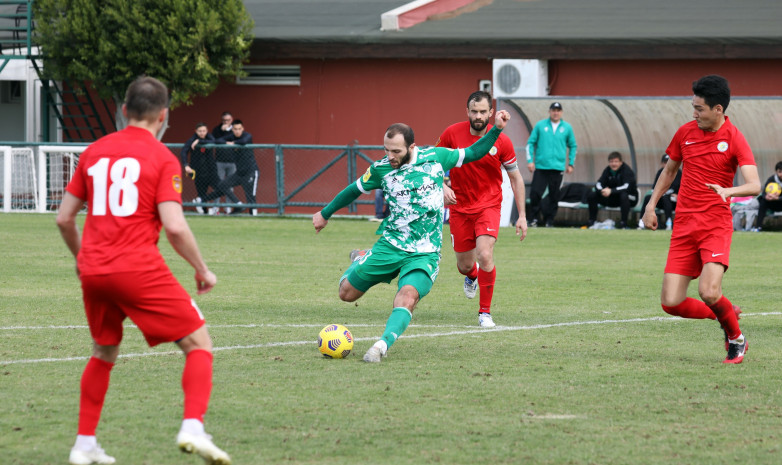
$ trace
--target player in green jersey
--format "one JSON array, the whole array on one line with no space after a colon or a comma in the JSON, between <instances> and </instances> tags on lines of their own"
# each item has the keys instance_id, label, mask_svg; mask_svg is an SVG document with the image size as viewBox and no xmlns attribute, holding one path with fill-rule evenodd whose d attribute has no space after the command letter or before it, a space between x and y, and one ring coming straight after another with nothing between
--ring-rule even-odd
<instances>
[{"instance_id":1,"label":"player in green jersey","mask_svg":"<svg viewBox=\"0 0 782 465\"><path fill-rule=\"evenodd\" d=\"M370 287L380 282L389 283L399 275L398 290L393 302L393 309L381 338L368 350L363 359L367 362L379 362L388 349L407 328L416 305L430 290L438 274L442 241L443 213L443 177L447 170L479 159L488 153L510 118L510 114L503 110L497 112L494 127L483 137L466 149L450 149L442 147L415 147L413 130L409 126L399 123L390 126L385 133L384 142L385 157L371 165L365 174L338 194L324 209L313 216L313 224L317 233L326 226L330 217L338 210L349 205L361 195L381 188L390 213L384 221L382 235L371 250L357 256L340 280L338 297L345 302L357 301Z\"/></svg>"}]
</instances>

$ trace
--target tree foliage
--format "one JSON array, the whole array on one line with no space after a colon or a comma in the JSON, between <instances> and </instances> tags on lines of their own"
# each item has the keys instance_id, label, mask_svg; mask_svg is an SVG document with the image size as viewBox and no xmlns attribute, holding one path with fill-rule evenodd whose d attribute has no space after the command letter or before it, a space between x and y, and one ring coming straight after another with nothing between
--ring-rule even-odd
<instances>
[{"instance_id":1,"label":"tree foliage","mask_svg":"<svg viewBox=\"0 0 782 465\"><path fill-rule=\"evenodd\" d=\"M242 62L247 59L252 39L253 22L240 0L35 0L36 41L41 46L46 76L51 78L90 81L101 98L122 102L127 86L137 77L144 74L155 77L167 84L171 92L171 106L192 103L193 96L210 94L222 79L230 79L240 74Z\"/></svg>"}]
</instances>

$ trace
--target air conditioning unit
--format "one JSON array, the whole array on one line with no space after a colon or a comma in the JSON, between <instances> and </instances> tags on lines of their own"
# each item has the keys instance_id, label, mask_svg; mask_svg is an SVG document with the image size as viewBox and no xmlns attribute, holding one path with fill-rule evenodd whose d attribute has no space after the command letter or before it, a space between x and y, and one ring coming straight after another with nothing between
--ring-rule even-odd
<instances>
[{"instance_id":1,"label":"air conditioning unit","mask_svg":"<svg viewBox=\"0 0 782 465\"><path fill-rule=\"evenodd\" d=\"M493 89L495 98L535 97L548 96L548 74L547 61L531 59L493 59Z\"/></svg>"}]
</instances>

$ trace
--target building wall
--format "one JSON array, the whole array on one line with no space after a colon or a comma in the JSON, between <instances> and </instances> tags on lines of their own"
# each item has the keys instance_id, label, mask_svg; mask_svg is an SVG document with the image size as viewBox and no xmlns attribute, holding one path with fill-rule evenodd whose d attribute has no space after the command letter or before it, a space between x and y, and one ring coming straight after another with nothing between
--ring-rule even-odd
<instances>
[{"instance_id":1,"label":"building wall","mask_svg":"<svg viewBox=\"0 0 782 465\"><path fill-rule=\"evenodd\" d=\"M219 123L220 112L227 110L242 120L256 143L344 145L356 142L363 145L382 145L383 130L392 123L404 122L413 126L419 144L427 145L434 144L445 126L464 118L466 114L466 100L469 94L478 89L478 80L491 78L491 62L480 60L465 61L447 60L434 61L398 60L308 60L294 63L301 65L301 86L262 86L223 84L211 96L195 99L193 106L176 108L172 113L170 127L163 141L170 142L182 141L191 135L197 122L203 120L212 128Z\"/></svg>"},{"instance_id":2,"label":"building wall","mask_svg":"<svg viewBox=\"0 0 782 465\"><path fill-rule=\"evenodd\" d=\"M447 125L465 118L466 97L478 88L478 80L491 78L491 60L391 60L347 59L343 60L310 60L279 62L273 64L299 64L301 68L301 86L258 86L223 83L211 96L195 99L193 106L175 108L164 142L182 142L191 135L197 122L204 121L210 128L218 124L220 113L227 109L243 121L257 143L343 145L355 142L366 145L382 144L382 130L392 123L405 122L414 127L419 145L434 144L440 133ZM669 60L627 61L553 61L549 63L550 94L562 96L689 96L692 81L705 74L722 74L731 81L733 96L782 96L782 61L722 60Z\"/></svg>"}]
</instances>

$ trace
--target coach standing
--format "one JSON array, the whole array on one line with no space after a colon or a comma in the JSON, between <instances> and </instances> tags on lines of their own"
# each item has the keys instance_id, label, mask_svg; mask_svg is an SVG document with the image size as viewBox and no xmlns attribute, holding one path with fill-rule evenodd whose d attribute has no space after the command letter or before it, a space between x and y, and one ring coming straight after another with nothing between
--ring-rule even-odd
<instances>
[{"instance_id":1,"label":"coach standing","mask_svg":"<svg viewBox=\"0 0 782 465\"><path fill-rule=\"evenodd\" d=\"M526 156L529 170L533 175L529 196L531 209L529 219L529 226L536 227L540 213L546 227L552 227L557 210L560 189L564 173L573 173L576 156L577 146L572 126L561 118L563 110L561 103L555 102L550 105L549 112L550 117L537 122L530 135L526 149ZM543 194L548 186L548 202L542 203Z\"/></svg>"}]
</instances>

